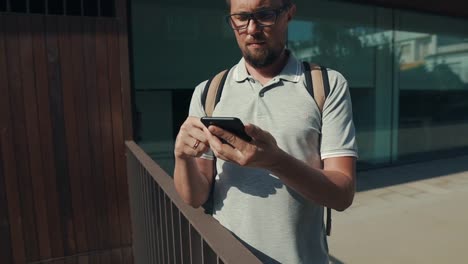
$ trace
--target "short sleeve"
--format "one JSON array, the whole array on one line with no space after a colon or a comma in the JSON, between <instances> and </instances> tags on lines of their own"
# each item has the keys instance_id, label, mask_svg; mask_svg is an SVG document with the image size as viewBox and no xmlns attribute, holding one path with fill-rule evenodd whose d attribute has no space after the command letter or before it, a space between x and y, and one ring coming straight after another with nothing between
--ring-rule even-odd
<instances>
[{"instance_id":1,"label":"short sleeve","mask_svg":"<svg viewBox=\"0 0 468 264\"><path fill-rule=\"evenodd\" d=\"M202 117L206 115L204 109L202 105L201 98L204 88L206 85L207 81L203 81L205 82L200 83L195 89L192 95L192 96L189 109L189 116L200 117Z\"/></svg>"},{"instance_id":2,"label":"short sleeve","mask_svg":"<svg viewBox=\"0 0 468 264\"><path fill-rule=\"evenodd\" d=\"M332 157L351 156L358 157L355 135L355 128L353 122L352 104L347 81L340 73L332 70L328 70L330 85L330 93L326 99L322 116L321 143L321 159L331 158Z\"/></svg>"},{"instance_id":3,"label":"short sleeve","mask_svg":"<svg viewBox=\"0 0 468 264\"><path fill-rule=\"evenodd\" d=\"M196 117L202 117L206 115L201 101L201 97L205 86L206 86L207 81L203 81L205 82L200 83L195 89L192 95L191 101L189 109L189 116ZM211 149L207 149L209 150L205 153L200 157L204 159L213 160L214 159L214 155Z\"/></svg>"}]
</instances>

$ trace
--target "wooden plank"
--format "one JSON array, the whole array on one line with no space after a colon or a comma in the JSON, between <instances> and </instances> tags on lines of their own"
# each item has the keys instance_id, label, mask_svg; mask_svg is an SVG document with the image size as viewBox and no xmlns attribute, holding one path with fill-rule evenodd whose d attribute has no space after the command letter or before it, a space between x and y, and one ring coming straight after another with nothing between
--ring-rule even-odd
<instances>
[{"instance_id":1,"label":"wooden plank","mask_svg":"<svg viewBox=\"0 0 468 264\"><path fill-rule=\"evenodd\" d=\"M90 141L90 151L91 167L90 184L88 187L89 197L95 200L89 200L94 205L88 204L89 207L95 209L95 220L98 231L94 234L94 238L97 242L99 248L108 248L107 238L109 233L109 228L106 210L106 197L104 196L103 167L103 160L101 136L100 123L100 113L97 88L96 43L96 29L95 20L83 20L84 28L84 47L85 75L85 84L87 96L88 118ZM90 240L93 238L90 233Z\"/></svg>"},{"instance_id":2,"label":"wooden plank","mask_svg":"<svg viewBox=\"0 0 468 264\"><path fill-rule=\"evenodd\" d=\"M109 34L108 39L109 65L109 72L110 92L111 102L112 124L114 136L114 155L116 175L117 179L116 179L118 195L118 201L119 215L121 230L121 246L130 245L132 240L131 235L130 210L128 191L128 186L126 174L125 157L124 133L122 99L119 50L118 27L118 23L112 22L108 24L108 29Z\"/></svg>"},{"instance_id":3,"label":"wooden plank","mask_svg":"<svg viewBox=\"0 0 468 264\"><path fill-rule=\"evenodd\" d=\"M94 201L92 180L93 174L91 167L91 140L89 134L88 101L88 97L85 79L86 79L84 57L84 38L83 34L87 34L83 30L83 23L81 18L72 17L68 18L70 26L72 56L73 78L75 97L76 116L79 127L78 131L79 162L80 168L81 190L83 202L83 207L81 213L83 215L86 228L87 242L87 250L98 250L98 241L95 237L97 233L96 216L96 210ZM82 245L77 248L81 252Z\"/></svg>"},{"instance_id":4,"label":"wooden plank","mask_svg":"<svg viewBox=\"0 0 468 264\"><path fill-rule=\"evenodd\" d=\"M115 263L123 263L122 254L123 249L121 248L117 248L119 249L112 249L110 253L111 254L110 259L110 263L114 264Z\"/></svg>"},{"instance_id":5,"label":"wooden plank","mask_svg":"<svg viewBox=\"0 0 468 264\"><path fill-rule=\"evenodd\" d=\"M64 181L63 189L68 190L68 195L65 199L69 203L65 205L70 208L66 214L68 225L68 242L69 247L67 252L73 254L87 250L87 246L86 229L84 221L84 208L82 194L81 171L81 165L79 157L78 131L79 127L76 116L75 95L81 87L77 86L75 81L73 67L72 53L77 53L72 48L72 44L70 36L70 24L67 17L60 17L57 19L58 25L58 34L60 57L60 62L62 77L63 111L67 152L68 175L69 177L68 181Z\"/></svg>"},{"instance_id":6,"label":"wooden plank","mask_svg":"<svg viewBox=\"0 0 468 264\"><path fill-rule=\"evenodd\" d=\"M120 231L119 214L117 204L117 196L115 170L112 118L110 102L109 75L109 66L108 64L109 56L107 48L107 39L109 34L105 20L97 20L96 25L97 32L96 39L96 50L97 76L98 98L100 110L100 121L102 149L104 158L103 162L103 173L101 176L104 180L104 188L106 196L109 225L111 231L108 237L112 247L120 246Z\"/></svg>"},{"instance_id":7,"label":"wooden plank","mask_svg":"<svg viewBox=\"0 0 468 264\"><path fill-rule=\"evenodd\" d=\"M6 194L5 174L4 165L4 160L2 150L4 144L2 140L4 136L3 135L7 129L1 126L2 124L0 123L0 260L1 260L7 263L12 263L12 249L11 245L9 217L8 210L8 206Z\"/></svg>"},{"instance_id":8,"label":"wooden plank","mask_svg":"<svg viewBox=\"0 0 468 264\"><path fill-rule=\"evenodd\" d=\"M124 248L122 252L122 263L127 264L134 264L133 251L131 247L126 247L128 248Z\"/></svg>"},{"instance_id":9,"label":"wooden plank","mask_svg":"<svg viewBox=\"0 0 468 264\"><path fill-rule=\"evenodd\" d=\"M100 263L103 264L112 264L111 253L111 251L110 250L106 250L108 251L100 252L99 256L100 254Z\"/></svg>"},{"instance_id":10,"label":"wooden plank","mask_svg":"<svg viewBox=\"0 0 468 264\"><path fill-rule=\"evenodd\" d=\"M64 263L67 264L78 264L78 257L76 256L69 256L71 257L67 257L64 259Z\"/></svg>"},{"instance_id":11,"label":"wooden plank","mask_svg":"<svg viewBox=\"0 0 468 264\"><path fill-rule=\"evenodd\" d=\"M100 254L97 253L93 255L90 255L89 259L89 263L92 264L100 264L102 263L100 259Z\"/></svg>"},{"instance_id":12,"label":"wooden plank","mask_svg":"<svg viewBox=\"0 0 468 264\"><path fill-rule=\"evenodd\" d=\"M11 262L22 263L26 262L25 255L21 214L21 209L16 169L14 155L15 157L12 134L12 123L10 109L10 100L9 81L7 68L5 39L4 16L0 16L0 84L0 95L0 128L0 153L3 163L2 169L3 173L4 188L0 188L0 192L4 191L5 198L8 203L4 208L8 210L4 216L8 218L7 222L9 226L9 232L8 239L10 239L11 257Z\"/></svg>"},{"instance_id":13,"label":"wooden plank","mask_svg":"<svg viewBox=\"0 0 468 264\"><path fill-rule=\"evenodd\" d=\"M39 126L40 144L43 167L43 172L42 178L44 182L47 205L48 228L51 244L51 251L52 257L58 257L63 256L62 231L61 227L59 207L59 200L56 183L57 174L55 168L55 153L53 141L52 120L51 120L48 66L46 42L46 33L44 17L32 17L31 25L32 25L31 31L33 46L35 76L35 80L37 95L37 106Z\"/></svg>"},{"instance_id":14,"label":"wooden plank","mask_svg":"<svg viewBox=\"0 0 468 264\"><path fill-rule=\"evenodd\" d=\"M38 241L37 237L36 222L34 211L33 193L30 174L28 144L26 132L24 96L23 91L23 81L21 77L20 52L19 48L17 16L5 16L6 48L9 80L11 107L11 111L15 116L13 119L13 129L12 133L15 149L15 155L18 177L19 186L21 186L20 195L22 215L23 232L26 252L26 260L37 260L39 256Z\"/></svg>"},{"instance_id":15,"label":"wooden plank","mask_svg":"<svg viewBox=\"0 0 468 264\"><path fill-rule=\"evenodd\" d=\"M120 59L121 86L122 96L123 116L124 130L124 136L125 140L132 140L134 137L133 133L132 114L132 106L131 100L132 96L132 92L130 82L130 62L128 50L127 8L127 0L115 0L116 17L118 18L119 37Z\"/></svg>"},{"instance_id":16,"label":"wooden plank","mask_svg":"<svg viewBox=\"0 0 468 264\"><path fill-rule=\"evenodd\" d=\"M35 68L30 66L34 64L34 60L32 44L31 23L29 17L18 18L20 58L21 72L23 83L24 98L25 112L25 122L27 139L29 152L30 168L30 176L32 181L33 197L36 220L39 250L39 259L47 259L51 257L51 249L49 231L49 225L47 217L47 205L43 175L44 175L42 155L42 151L40 147L40 141L39 126L38 111L37 94L35 82Z\"/></svg>"},{"instance_id":17,"label":"wooden plank","mask_svg":"<svg viewBox=\"0 0 468 264\"><path fill-rule=\"evenodd\" d=\"M89 261L89 256L87 255L82 255L84 256L79 256L78 259L78 263L81 264L87 264L91 263Z\"/></svg>"},{"instance_id":18,"label":"wooden plank","mask_svg":"<svg viewBox=\"0 0 468 264\"><path fill-rule=\"evenodd\" d=\"M62 257L69 254L71 250L73 242L72 226L73 224L72 220L71 203L69 184L67 148L65 134L65 125L63 109L62 78L60 65L59 38L59 33L57 29L57 17L50 16L46 18L46 25L47 35L46 40L48 64L49 95L50 101L51 120L53 136L54 156L54 162L56 174L56 186L58 194L58 204L60 220L61 236L58 240L53 240L53 249L62 249L62 252L55 250L54 255L57 257Z\"/></svg>"}]
</instances>

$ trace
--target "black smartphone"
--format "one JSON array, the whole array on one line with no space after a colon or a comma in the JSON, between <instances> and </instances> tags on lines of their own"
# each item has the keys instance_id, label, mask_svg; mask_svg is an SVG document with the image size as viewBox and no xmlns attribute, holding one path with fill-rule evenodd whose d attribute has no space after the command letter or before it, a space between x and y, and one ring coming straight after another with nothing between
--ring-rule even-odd
<instances>
[{"instance_id":1,"label":"black smartphone","mask_svg":"<svg viewBox=\"0 0 468 264\"><path fill-rule=\"evenodd\" d=\"M253 139L248 135L247 135L244 129L244 125L240 119L235 117L203 117L202 116L201 121L207 128L211 125L217 126L234 134L245 141L249 142Z\"/></svg>"}]
</instances>

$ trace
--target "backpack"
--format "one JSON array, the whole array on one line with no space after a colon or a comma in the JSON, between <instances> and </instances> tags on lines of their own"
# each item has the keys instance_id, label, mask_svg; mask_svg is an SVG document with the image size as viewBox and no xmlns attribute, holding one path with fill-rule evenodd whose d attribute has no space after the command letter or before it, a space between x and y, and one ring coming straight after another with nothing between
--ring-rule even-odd
<instances>
[{"instance_id":1,"label":"backpack","mask_svg":"<svg viewBox=\"0 0 468 264\"><path fill-rule=\"evenodd\" d=\"M311 97L314 99L321 113L322 114L325 101L330 91L330 88L327 70L326 68L315 64L310 64L307 62L302 62L303 65L306 72L310 72L310 74L305 74L306 84L306 88ZM208 117L212 116L215 107L220 100L224 86L229 70L224 70L219 73L210 79L209 79L204 88L201 98L201 102L206 114ZM210 191L209 197L203 206L207 214L213 214L213 195L215 180L213 180ZM331 208L327 207L326 228L326 232L329 237L331 233ZM216 156L213 161L214 177L216 176Z\"/></svg>"}]
</instances>

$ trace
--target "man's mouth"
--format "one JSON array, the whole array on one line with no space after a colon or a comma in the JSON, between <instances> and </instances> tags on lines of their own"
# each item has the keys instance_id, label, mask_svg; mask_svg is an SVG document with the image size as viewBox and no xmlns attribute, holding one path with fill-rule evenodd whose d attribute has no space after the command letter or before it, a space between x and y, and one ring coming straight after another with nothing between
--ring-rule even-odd
<instances>
[{"instance_id":1,"label":"man's mouth","mask_svg":"<svg viewBox=\"0 0 468 264\"><path fill-rule=\"evenodd\" d=\"M261 41L259 42L251 42L247 43L247 46L258 47L264 46L266 43L266 42Z\"/></svg>"}]
</instances>

